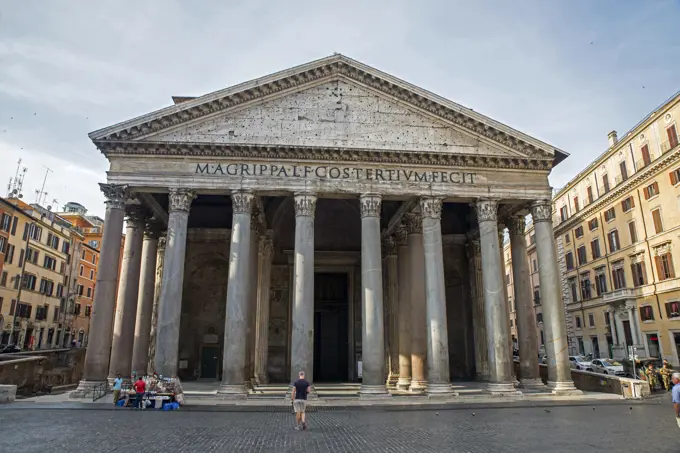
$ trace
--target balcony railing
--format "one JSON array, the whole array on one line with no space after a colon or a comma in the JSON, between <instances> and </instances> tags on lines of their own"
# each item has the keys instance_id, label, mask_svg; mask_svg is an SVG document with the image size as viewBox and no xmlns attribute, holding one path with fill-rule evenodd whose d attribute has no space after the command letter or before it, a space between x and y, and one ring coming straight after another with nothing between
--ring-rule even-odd
<instances>
[{"instance_id":1,"label":"balcony railing","mask_svg":"<svg viewBox=\"0 0 680 453\"><path fill-rule=\"evenodd\" d=\"M615 301L631 299L635 297L635 290L627 288L620 289L604 293L602 297L604 302L613 302Z\"/></svg>"},{"instance_id":2,"label":"balcony railing","mask_svg":"<svg viewBox=\"0 0 680 453\"><path fill-rule=\"evenodd\" d=\"M673 143L673 145L670 141L666 141L661 144L661 152L664 153L668 152L676 146L677 146L677 143Z\"/></svg>"}]
</instances>

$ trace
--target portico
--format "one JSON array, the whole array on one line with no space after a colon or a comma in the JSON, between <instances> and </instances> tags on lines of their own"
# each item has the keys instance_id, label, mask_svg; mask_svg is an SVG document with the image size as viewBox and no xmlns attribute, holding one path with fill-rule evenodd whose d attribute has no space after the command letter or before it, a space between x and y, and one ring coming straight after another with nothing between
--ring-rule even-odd
<instances>
[{"instance_id":1,"label":"portico","mask_svg":"<svg viewBox=\"0 0 680 453\"><path fill-rule=\"evenodd\" d=\"M320 380L361 381L361 398L386 398L394 388L435 397L453 397L452 379L485 380L491 393L516 394L499 239L499 227L531 213L536 225L546 325L551 389L557 393L573 392L566 349L566 330L551 227L550 187L547 179L552 167L567 155L557 149L463 107L341 55L336 55L198 98L178 98L174 106L89 134L111 163L107 183L101 186L108 198L106 231L103 244L99 266L118 261L116 246L126 213L129 232L117 300L109 282L97 283L91 328L104 336L89 344L84 378L74 396L83 396L106 377L138 363L139 351L153 344L153 371L168 376L219 381L219 398L246 398L251 387L266 382L288 382L303 369L312 384ZM135 316L147 319L152 303L149 264L162 262L156 323L137 322L134 332ZM522 383L538 388L538 351L522 345ZM156 246L143 253L145 237L158 237L159 224L166 234L163 260L156 259ZM532 295L523 289L516 302Z\"/></svg>"}]
</instances>

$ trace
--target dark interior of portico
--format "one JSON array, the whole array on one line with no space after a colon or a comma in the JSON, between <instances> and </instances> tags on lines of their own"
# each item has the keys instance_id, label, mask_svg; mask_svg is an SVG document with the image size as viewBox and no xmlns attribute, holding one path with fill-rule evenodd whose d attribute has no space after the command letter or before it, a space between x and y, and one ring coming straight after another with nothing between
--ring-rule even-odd
<instances>
[{"instance_id":1,"label":"dark interior of portico","mask_svg":"<svg viewBox=\"0 0 680 453\"><path fill-rule=\"evenodd\" d=\"M361 217L358 197L344 198L319 196L315 213L315 330L314 371L315 381L359 381L357 366L361 356ZM222 371L231 221L232 217L231 199L228 195L200 195L193 201L189 218L180 335L180 379L219 379ZM295 214L292 194L260 197L261 219L273 238L274 248L271 277L268 352L268 373L270 382L288 382L290 378L290 353L293 253L295 246ZM456 380L474 379L475 369L470 288L465 234L470 230L471 212L468 203L444 203L442 211L442 235L451 379ZM381 229L388 230L392 218L408 200L384 199L382 203ZM154 194L153 198L160 207L167 210L168 198L167 194ZM216 374L213 364L207 363L209 357L218 362Z\"/></svg>"}]
</instances>

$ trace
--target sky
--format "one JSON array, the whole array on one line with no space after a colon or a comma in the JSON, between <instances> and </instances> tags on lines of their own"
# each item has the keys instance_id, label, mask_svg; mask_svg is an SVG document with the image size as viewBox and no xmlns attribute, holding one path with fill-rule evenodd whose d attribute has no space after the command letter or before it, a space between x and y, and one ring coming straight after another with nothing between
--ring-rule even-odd
<instances>
[{"instance_id":1,"label":"sky","mask_svg":"<svg viewBox=\"0 0 680 453\"><path fill-rule=\"evenodd\" d=\"M19 158L27 169L23 187L24 200L33 203L47 173L42 204L59 209L70 200L86 205L90 213L104 217L104 199L96 183L106 181L107 161L86 136L90 132L168 106L173 95L198 96L338 52L461 104L570 153L570 157L553 170L549 182L559 189L607 148L607 133L615 129L622 134L680 89L680 39L672 35L680 20L680 0L527 0L511 1L471 0L274 1L77 0L0 0L0 195L5 196L7 183L15 174Z\"/></svg>"}]
</instances>

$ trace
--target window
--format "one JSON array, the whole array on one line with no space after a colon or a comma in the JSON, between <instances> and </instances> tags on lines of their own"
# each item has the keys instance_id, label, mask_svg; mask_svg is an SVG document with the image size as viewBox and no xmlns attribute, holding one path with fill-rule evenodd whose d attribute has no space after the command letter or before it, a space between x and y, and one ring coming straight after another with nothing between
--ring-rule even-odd
<instances>
[{"instance_id":1,"label":"window","mask_svg":"<svg viewBox=\"0 0 680 453\"><path fill-rule=\"evenodd\" d=\"M588 222L589 230L592 231L598 228L598 220L597 218L593 218Z\"/></svg>"},{"instance_id":2,"label":"window","mask_svg":"<svg viewBox=\"0 0 680 453\"><path fill-rule=\"evenodd\" d=\"M92 264L96 264L96 256L93 252L92 257Z\"/></svg>"},{"instance_id":3,"label":"window","mask_svg":"<svg viewBox=\"0 0 680 453\"><path fill-rule=\"evenodd\" d=\"M535 234L531 234L530 237L530 245L536 244L535 243L536 241Z\"/></svg>"},{"instance_id":4,"label":"window","mask_svg":"<svg viewBox=\"0 0 680 453\"><path fill-rule=\"evenodd\" d=\"M18 304L17 305L17 317L28 319L30 319L32 310L32 306L29 304L24 303L20 303Z\"/></svg>"},{"instance_id":5,"label":"window","mask_svg":"<svg viewBox=\"0 0 680 453\"><path fill-rule=\"evenodd\" d=\"M76 303L75 305L75 309L74 313L76 316L80 315L81 309L81 305L80 303Z\"/></svg>"},{"instance_id":6,"label":"window","mask_svg":"<svg viewBox=\"0 0 680 453\"><path fill-rule=\"evenodd\" d=\"M4 253L5 251L6 240L4 236L0 236L0 253Z\"/></svg>"},{"instance_id":7,"label":"window","mask_svg":"<svg viewBox=\"0 0 680 453\"><path fill-rule=\"evenodd\" d=\"M609 310L604 312L605 325L612 327L611 326L611 319Z\"/></svg>"},{"instance_id":8,"label":"window","mask_svg":"<svg viewBox=\"0 0 680 453\"><path fill-rule=\"evenodd\" d=\"M578 196L576 196L574 197L573 198L574 211L575 213L579 212L580 208L579 204L579 200Z\"/></svg>"},{"instance_id":9,"label":"window","mask_svg":"<svg viewBox=\"0 0 680 453\"><path fill-rule=\"evenodd\" d=\"M63 295L63 286L62 284L58 284L55 296L58 297L62 297Z\"/></svg>"},{"instance_id":10,"label":"window","mask_svg":"<svg viewBox=\"0 0 680 453\"><path fill-rule=\"evenodd\" d=\"M581 317L579 316L575 316L575 321L576 327L577 329L581 329L582 325L581 321Z\"/></svg>"},{"instance_id":11,"label":"window","mask_svg":"<svg viewBox=\"0 0 680 453\"><path fill-rule=\"evenodd\" d=\"M536 316L537 323L541 323L543 322L542 313L537 313Z\"/></svg>"},{"instance_id":12,"label":"window","mask_svg":"<svg viewBox=\"0 0 680 453\"><path fill-rule=\"evenodd\" d=\"M94 270L91 269L90 272L90 280L94 280Z\"/></svg>"},{"instance_id":13,"label":"window","mask_svg":"<svg viewBox=\"0 0 680 453\"><path fill-rule=\"evenodd\" d=\"M632 221L628 223L629 229L631 244L635 244L638 240L636 230L636 225L634 221Z\"/></svg>"},{"instance_id":14,"label":"window","mask_svg":"<svg viewBox=\"0 0 680 453\"><path fill-rule=\"evenodd\" d=\"M594 199L592 189L593 188L589 186L586 190L587 190L587 194L588 200L589 203L593 203Z\"/></svg>"},{"instance_id":15,"label":"window","mask_svg":"<svg viewBox=\"0 0 680 453\"><path fill-rule=\"evenodd\" d=\"M84 249L82 252L82 257L81 257L84 261L86 254L85 250Z\"/></svg>"},{"instance_id":16,"label":"window","mask_svg":"<svg viewBox=\"0 0 680 453\"><path fill-rule=\"evenodd\" d=\"M661 213L659 208L652 210L652 216L654 225L655 233L659 233L663 232L663 227L662 222Z\"/></svg>"},{"instance_id":17,"label":"window","mask_svg":"<svg viewBox=\"0 0 680 453\"><path fill-rule=\"evenodd\" d=\"M653 321L654 319L654 314L652 306L648 305L640 307L639 312L640 310L640 316L642 321Z\"/></svg>"},{"instance_id":18,"label":"window","mask_svg":"<svg viewBox=\"0 0 680 453\"><path fill-rule=\"evenodd\" d=\"M23 285L22 285L24 289L33 290L35 290L36 283L37 279L35 275L31 274L26 274L24 277L23 281Z\"/></svg>"},{"instance_id":19,"label":"window","mask_svg":"<svg viewBox=\"0 0 680 453\"><path fill-rule=\"evenodd\" d=\"M666 303L666 309L667 315L669 319L675 319L680 318L680 301L672 301Z\"/></svg>"},{"instance_id":20,"label":"window","mask_svg":"<svg viewBox=\"0 0 680 453\"><path fill-rule=\"evenodd\" d=\"M510 284L510 275L511 274L507 273L505 275L505 282L506 286L509 286Z\"/></svg>"},{"instance_id":21,"label":"window","mask_svg":"<svg viewBox=\"0 0 680 453\"><path fill-rule=\"evenodd\" d=\"M59 315L59 307L54 307L53 318L53 322L57 322Z\"/></svg>"},{"instance_id":22,"label":"window","mask_svg":"<svg viewBox=\"0 0 680 453\"><path fill-rule=\"evenodd\" d=\"M572 300L572 302L578 302L579 300L578 296L577 281L576 277L572 277L568 279L568 282L570 289Z\"/></svg>"},{"instance_id":23,"label":"window","mask_svg":"<svg viewBox=\"0 0 680 453\"><path fill-rule=\"evenodd\" d=\"M84 286L82 285L77 285L77 292L79 296L82 296L84 291Z\"/></svg>"},{"instance_id":24,"label":"window","mask_svg":"<svg viewBox=\"0 0 680 453\"><path fill-rule=\"evenodd\" d=\"M620 173L621 181L624 181L628 179L628 177L626 163L627 162L623 161L619 163L620 169Z\"/></svg>"},{"instance_id":25,"label":"window","mask_svg":"<svg viewBox=\"0 0 680 453\"><path fill-rule=\"evenodd\" d=\"M41 239L42 232L42 228L34 224L30 224L29 226L27 223L28 230L28 234L32 240L39 242Z\"/></svg>"},{"instance_id":26,"label":"window","mask_svg":"<svg viewBox=\"0 0 680 453\"><path fill-rule=\"evenodd\" d=\"M572 252L568 252L566 255L566 262L567 270L573 270L574 268L574 261Z\"/></svg>"},{"instance_id":27,"label":"window","mask_svg":"<svg viewBox=\"0 0 680 453\"><path fill-rule=\"evenodd\" d=\"M570 236L568 233L566 235L565 233L564 239L566 244L570 244L571 241Z\"/></svg>"},{"instance_id":28,"label":"window","mask_svg":"<svg viewBox=\"0 0 680 453\"><path fill-rule=\"evenodd\" d=\"M614 269L612 271L612 277L613 285L615 290L622 289L626 288L625 275L623 267L623 260L622 260L613 265Z\"/></svg>"},{"instance_id":29,"label":"window","mask_svg":"<svg viewBox=\"0 0 680 453\"><path fill-rule=\"evenodd\" d=\"M65 240L62 244L62 252L66 254L68 254L70 250L70 243L66 241Z\"/></svg>"},{"instance_id":30,"label":"window","mask_svg":"<svg viewBox=\"0 0 680 453\"><path fill-rule=\"evenodd\" d=\"M595 320L594 315L593 313L589 313L588 316L588 323L589 327L595 327Z\"/></svg>"},{"instance_id":31,"label":"window","mask_svg":"<svg viewBox=\"0 0 680 453\"><path fill-rule=\"evenodd\" d=\"M623 212L627 212L631 210L634 206L634 200L632 196L630 196L622 201L621 203Z\"/></svg>"},{"instance_id":32,"label":"window","mask_svg":"<svg viewBox=\"0 0 680 453\"><path fill-rule=\"evenodd\" d=\"M678 184L679 181L680 183L680 168L678 168L669 173L671 184L674 185Z\"/></svg>"},{"instance_id":33,"label":"window","mask_svg":"<svg viewBox=\"0 0 680 453\"><path fill-rule=\"evenodd\" d=\"M5 263L12 264L14 255L15 247L14 245L8 243L5 258Z\"/></svg>"},{"instance_id":34,"label":"window","mask_svg":"<svg viewBox=\"0 0 680 453\"><path fill-rule=\"evenodd\" d=\"M540 305L541 301L540 296L540 291L538 287L534 287L534 293L533 291L534 300L534 304L536 305Z\"/></svg>"},{"instance_id":35,"label":"window","mask_svg":"<svg viewBox=\"0 0 680 453\"><path fill-rule=\"evenodd\" d=\"M21 277L18 273L12 280L14 281L14 287L13 287L16 291L19 287L19 285Z\"/></svg>"},{"instance_id":36,"label":"window","mask_svg":"<svg viewBox=\"0 0 680 453\"><path fill-rule=\"evenodd\" d=\"M62 261L60 264L60 269L59 273L63 275L65 272L65 262Z\"/></svg>"},{"instance_id":37,"label":"window","mask_svg":"<svg viewBox=\"0 0 680 453\"><path fill-rule=\"evenodd\" d=\"M568 219L567 205L560 207L560 216L562 221L564 221Z\"/></svg>"},{"instance_id":38,"label":"window","mask_svg":"<svg viewBox=\"0 0 680 453\"><path fill-rule=\"evenodd\" d=\"M91 317L92 310L92 306L90 305L86 305L85 310L85 316L89 317L90 315Z\"/></svg>"},{"instance_id":39,"label":"window","mask_svg":"<svg viewBox=\"0 0 680 453\"><path fill-rule=\"evenodd\" d=\"M595 285L598 296L602 296L603 294L607 292L606 273L603 267L599 269L601 270L596 270L595 281Z\"/></svg>"},{"instance_id":40,"label":"window","mask_svg":"<svg viewBox=\"0 0 680 453\"><path fill-rule=\"evenodd\" d=\"M538 272L537 264L537 260L535 259L532 260L532 265L533 271L534 273Z\"/></svg>"},{"instance_id":41,"label":"window","mask_svg":"<svg viewBox=\"0 0 680 453\"><path fill-rule=\"evenodd\" d=\"M608 193L610 189L609 181L607 173L602 176L603 187L604 189L604 193Z\"/></svg>"},{"instance_id":42,"label":"window","mask_svg":"<svg viewBox=\"0 0 680 453\"><path fill-rule=\"evenodd\" d=\"M579 265L583 265L587 263L587 254L585 246L581 245L577 250L577 254L578 260Z\"/></svg>"},{"instance_id":43,"label":"window","mask_svg":"<svg viewBox=\"0 0 680 453\"><path fill-rule=\"evenodd\" d=\"M12 217L8 214L4 213L0 222L0 228L4 231L9 232L11 227L11 223Z\"/></svg>"},{"instance_id":44,"label":"window","mask_svg":"<svg viewBox=\"0 0 680 453\"><path fill-rule=\"evenodd\" d=\"M674 268L671 254L670 252L666 252L655 257L655 261L658 277L659 275L659 280L664 280L672 278L675 278Z\"/></svg>"},{"instance_id":45,"label":"window","mask_svg":"<svg viewBox=\"0 0 680 453\"><path fill-rule=\"evenodd\" d=\"M667 134L669 141L669 149L671 149L678 145L678 137L675 125L671 125L670 127L666 129Z\"/></svg>"},{"instance_id":46,"label":"window","mask_svg":"<svg viewBox=\"0 0 680 453\"><path fill-rule=\"evenodd\" d=\"M618 251L620 248L620 244L619 240L618 231L616 230L612 230L614 231L609 232L607 236L608 238L609 251L612 253Z\"/></svg>"},{"instance_id":47,"label":"window","mask_svg":"<svg viewBox=\"0 0 680 453\"><path fill-rule=\"evenodd\" d=\"M633 286L636 287L642 286L646 284L646 272L645 268L644 261L639 261L631 264L631 268L633 279Z\"/></svg>"},{"instance_id":48,"label":"window","mask_svg":"<svg viewBox=\"0 0 680 453\"><path fill-rule=\"evenodd\" d=\"M92 240L88 242L88 246L89 245L94 248L98 248L99 242L95 240Z\"/></svg>"},{"instance_id":49,"label":"window","mask_svg":"<svg viewBox=\"0 0 680 453\"><path fill-rule=\"evenodd\" d=\"M43 267L47 269L55 270L56 268L56 259L50 256L45 256L44 258L44 262Z\"/></svg>"},{"instance_id":50,"label":"window","mask_svg":"<svg viewBox=\"0 0 680 453\"><path fill-rule=\"evenodd\" d=\"M576 239L577 238L579 238L583 237L583 235L584 231L582 226L579 226L574 230Z\"/></svg>"},{"instance_id":51,"label":"window","mask_svg":"<svg viewBox=\"0 0 680 453\"><path fill-rule=\"evenodd\" d=\"M92 289L93 288L89 287L87 289L87 296L85 297L91 298L92 296L91 291L92 293Z\"/></svg>"},{"instance_id":52,"label":"window","mask_svg":"<svg viewBox=\"0 0 680 453\"><path fill-rule=\"evenodd\" d=\"M652 183L643 189L645 199L647 200L659 194L659 189L657 181Z\"/></svg>"},{"instance_id":53,"label":"window","mask_svg":"<svg viewBox=\"0 0 680 453\"><path fill-rule=\"evenodd\" d=\"M592 298L591 288L591 284L589 274L589 272L588 272L581 275L581 296L582 300L588 300Z\"/></svg>"},{"instance_id":54,"label":"window","mask_svg":"<svg viewBox=\"0 0 680 453\"><path fill-rule=\"evenodd\" d=\"M28 248L27 251L26 258L27 262L31 262L36 265L38 261L39 251L35 250L31 248Z\"/></svg>"},{"instance_id":55,"label":"window","mask_svg":"<svg viewBox=\"0 0 680 453\"><path fill-rule=\"evenodd\" d=\"M591 251L593 258L593 259L597 259L601 257L601 255L599 243L599 239L594 239L596 240L591 241Z\"/></svg>"},{"instance_id":56,"label":"window","mask_svg":"<svg viewBox=\"0 0 680 453\"><path fill-rule=\"evenodd\" d=\"M616 218L615 208L613 207L604 212L604 218L606 222L608 222Z\"/></svg>"},{"instance_id":57,"label":"window","mask_svg":"<svg viewBox=\"0 0 680 453\"><path fill-rule=\"evenodd\" d=\"M54 286L54 282L43 278L40 283L39 291L41 294L45 294L49 296L51 296L53 292Z\"/></svg>"},{"instance_id":58,"label":"window","mask_svg":"<svg viewBox=\"0 0 680 453\"><path fill-rule=\"evenodd\" d=\"M10 304L10 308L9 315L14 315L15 310L16 300L13 299Z\"/></svg>"},{"instance_id":59,"label":"window","mask_svg":"<svg viewBox=\"0 0 680 453\"><path fill-rule=\"evenodd\" d=\"M54 249L58 250L59 246L59 238L51 233L48 233L47 244L50 247Z\"/></svg>"},{"instance_id":60,"label":"window","mask_svg":"<svg viewBox=\"0 0 680 453\"><path fill-rule=\"evenodd\" d=\"M641 148L642 159L643 163L642 167L644 168L645 167L651 163L651 157L649 151L648 145L644 144Z\"/></svg>"},{"instance_id":61,"label":"window","mask_svg":"<svg viewBox=\"0 0 680 453\"><path fill-rule=\"evenodd\" d=\"M0 277L0 286L5 287L7 286L7 279L8 273L7 271L3 271L1 276Z\"/></svg>"}]
</instances>

